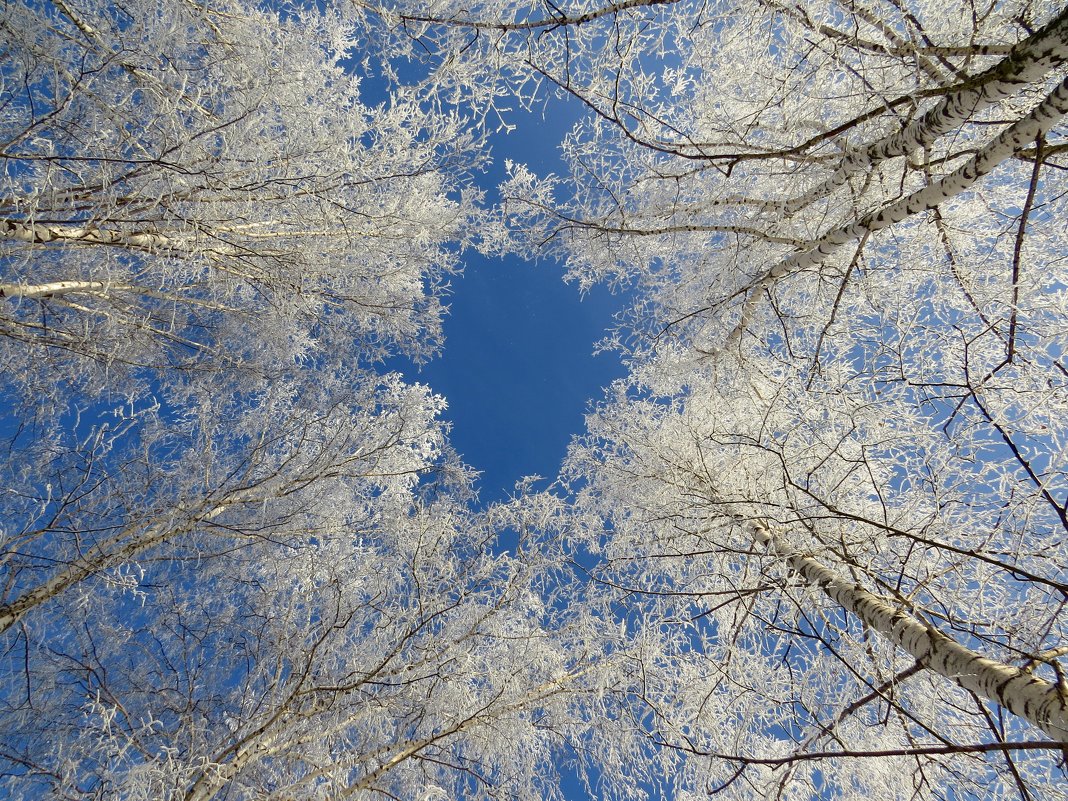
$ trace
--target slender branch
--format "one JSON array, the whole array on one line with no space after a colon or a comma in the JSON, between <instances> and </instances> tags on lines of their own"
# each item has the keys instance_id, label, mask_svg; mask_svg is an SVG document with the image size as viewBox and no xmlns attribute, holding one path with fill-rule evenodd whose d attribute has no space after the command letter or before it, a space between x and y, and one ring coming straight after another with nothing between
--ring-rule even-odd
<instances>
[{"instance_id":1,"label":"slender branch","mask_svg":"<svg viewBox=\"0 0 1068 801\"><path fill-rule=\"evenodd\" d=\"M708 751L666 742L656 742L657 745L685 751L699 756L753 765L780 766L802 761L867 758L879 758L905 756L994 753L1009 751L1057 750L1060 746L1048 741L1019 741L1015 742L993 742L989 743L918 746L882 750L804 752L782 757L759 757Z\"/></svg>"}]
</instances>

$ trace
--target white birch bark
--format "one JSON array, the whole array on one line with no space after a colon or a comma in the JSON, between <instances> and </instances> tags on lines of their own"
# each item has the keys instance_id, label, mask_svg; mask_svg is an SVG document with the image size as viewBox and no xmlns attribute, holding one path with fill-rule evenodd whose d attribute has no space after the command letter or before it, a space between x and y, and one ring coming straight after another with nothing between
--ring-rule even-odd
<instances>
[{"instance_id":1,"label":"white birch bark","mask_svg":"<svg viewBox=\"0 0 1068 801\"><path fill-rule=\"evenodd\" d=\"M964 87L950 94L924 115L894 134L849 153L831 176L802 195L778 204L789 215L840 187L852 176L869 168L878 162L905 155L918 149L929 147L942 136L954 130L981 111L1017 93L1024 87L1040 80L1052 69L1068 60L1068 8L1043 28L1014 47L1010 55L994 67L975 78Z\"/></svg>"},{"instance_id":2,"label":"white birch bark","mask_svg":"<svg viewBox=\"0 0 1068 801\"><path fill-rule=\"evenodd\" d=\"M24 285L12 283L0 283L0 298L19 299L34 299L54 297L70 294L86 294L106 297L112 291L137 289L133 285L119 284L106 281L85 281L63 280L38 284Z\"/></svg>"},{"instance_id":3,"label":"white birch bark","mask_svg":"<svg viewBox=\"0 0 1068 801\"><path fill-rule=\"evenodd\" d=\"M768 548L787 561L791 568L812 584L819 586L828 597L915 658L922 665L964 688L998 704L1033 724L1056 741L1068 744L1068 692L1054 684L1023 670L985 657L963 646L940 631L856 584L846 581L811 557L797 553L772 529L759 522L747 521L746 531L757 544Z\"/></svg>"},{"instance_id":4,"label":"white birch bark","mask_svg":"<svg viewBox=\"0 0 1068 801\"><path fill-rule=\"evenodd\" d=\"M163 250L181 249L172 237L157 233L113 231L83 226L33 224L10 219L0 220L0 239L7 239L29 244L69 243L74 244L118 246L153 252Z\"/></svg>"},{"instance_id":5,"label":"white birch bark","mask_svg":"<svg viewBox=\"0 0 1068 801\"><path fill-rule=\"evenodd\" d=\"M924 211L936 208L949 199L964 192L1013 154L1047 133L1068 113L1068 78L1065 78L1046 98L1027 115L1009 127L982 148L964 165L952 173L897 201L850 224L831 231L811 243L803 250L778 263L754 284L744 305L740 319L729 339L734 340L751 323L752 315L764 290L769 289L775 281L793 272L816 266L845 245L871 233L880 231Z\"/></svg>"},{"instance_id":6,"label":"white birch bark","mask_svg":"<svg viewBox=\"0 0 1068 801\"><path fill-rule=\"evenodd\" d=\"M157 544L192 531L197 525L211 520L241 500L236 497L228 501L208 506L182 520L170 520L148 525L127 526L117 534L92 548L85 555L69 564L47 581L26 592L10 603L0 607L0 636L29 611L59 596L68 589L91 576L128 561Z\"/></svg>"},{"instance_id":7,"label":"white birch bark","mask_svg":"<svg viewBox=\"0 0 1068 801\"><path fill-rule=\"evenodd\" d=\"M169 292L152 289L140 285L113 281L85 280L61 280L35 284L7 283L0 282L0 299L19 300L33 300L85 295L101 299L110 298L113 293L130 293L171 303L181 303L201 308L230 313L241 313L240 308L178 292Z\"/></svg>"},{"instance_id":8,"label":"white birch bark","mask_svg":"<svg viewBox=\"0 0 1068 801\"><path fill-rule=\"evenodd\" d=\"M370 753L354 755L352 767L392 752L391 756L340 792L340 798L348 797L373 787L375 783L399 765L434 744L506 715L519 712L569 688L575 681L591 671L592 667L575 669L564 675L536 686L515 700L497 707L487 706L427 737L386 745ZM276 756L304 744L302 739L288 737L284 727L289 709L282 708L276 716L246 738L235 748L227 749L234 754L225 761L219 759L212 763L191 786L184 796L184 801L209 801L243 769L256 760ZM357 712L320 731L324 738L357 723L367 711L361 707ZM304 776L301 782L288 789L285 795L315 776Z\"/></svg>"}]
</instances>

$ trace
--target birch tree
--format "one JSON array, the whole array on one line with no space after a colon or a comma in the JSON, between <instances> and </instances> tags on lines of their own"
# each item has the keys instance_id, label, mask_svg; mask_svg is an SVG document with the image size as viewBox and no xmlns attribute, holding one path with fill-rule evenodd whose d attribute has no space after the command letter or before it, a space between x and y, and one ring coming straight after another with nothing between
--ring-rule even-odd
<instances>
[{"instance_id":1,"label":"birch tree","mask_svg":"<svg viewBox=\"0 0 1068 801\"><path fill-rule=\"evenodd\" d=\"M146 4L121 7L75 1L5 5L0 26L6 56L2 67L0 155L4 159L0 309L5 363L29 376L46 371L42 384L97 370L114 388L119 375L146 367L163 368L172 380L184 370L243 369L254 377L278 364L343 348L367 363L399 350L424 358L439 345L441 307L438 289L470 235L474 196L462 182L480 160L475 142L457 117L413 94L393 93L376 73L379 54L360 51L360 31L332 10L282 5L270 10L243 2ZM368 81L379 79L386 102L367 104L363 76L340 66L344 58L363 59Z\"/></svg>"},{"instance_id":2,"label":"birch tree","mask_svg":"<svg viewBox=\"0 0 1068 801\"><path fill-rule=\"evenodd\" d=\"M536 176L518 164L506 189L506 220L528 245L565 260L572 279L627 284L638 298L618 338L633 371L593 416L564 473L576 492L574 521L560 533L597 556L591 579L605 588L605 613L646 622L637 652L650 678L648 692L618 704L656 746L691 756L677 780L681 796L720 792L738 797L940 797L950 791L987 798L1053 796L1064 777L1057 765L1065 738L1065 467L1063 128L1068 31L1063 10L1052 4L849 3L645 3L488 6L443 4L390 10L411 35L439 43L466 41L510 66L513 88L553 87L589 112L565 142L569 176Z\"/></svg>"},{"instance_id":3,"label":"birch tree","mask_svg":"<svg viewBox=\"0 0 1068 801\"><path fill-rule=\"evenodd\" d=\"M139 400L90 420L87 412L71 429L36 436L32 428L17 433L6 445L3 557L4 599L0 606L0 631L5 631L31 614L48 616L47 605L64 596L84 598L115 584L120 590L147 559L208 559L236 548L255 550L259 542L292 542L314 537L341 536L359 521L328 514L331 503L375 505L388 492L405 492L434 467L443 447L439 421L440 401L423 387L404 385L396 375L380 378L352 373L332 379L320 372L313 387L309 381L279 384L257 397L242 396L230 403L196 397L187 407L138 406Z\"/></svg>"},{"instance_id":4,"label":"birch tree","mask_svg":"<svg viewBox=\"0 0 1068 801\"><path fill-rule=\"evenodd\" d=\"M758 675L761 709L745 705L758 724L739 739L715 733L712 718L693 736L691 718L673 722L665 743L709 757L712 784L773 795L843 793L856 786L886 798L965 787L978 797L1040 797L1064 779L1055 763L1065 738L1064 625L1064 374L1059 343L1065 324L1057 256L1065 247L1058 213L1057 126L1065 113L1063 16L1015 35L976 22L957 39L946 36L945 11L883 7L867 14L850 7L774 9L716 32L699 50L716 54L720 67L705 64L703 129L671 142L672 159L647 155L634 183L590 215L570 215L582 269L636 269L654 296L637 388L682 397L676 414L631 400L621 405L633 416L644 408L655 434L630 435L630 424L605 431L611 457L582 474L625 475L631 500L636 474L660 484L661 500L608 515L637 560L654 560L626 583L640 591L669 565L716 664L750 693ZM732 54L761 52L758 84L731 82ZM907 81L892 63L871 62L907 42L913 46ZM976 41L1012 47L1002 56L940 50ZM710 697L734 712L737 690L709 676ZM955 749L998 756L952 757ZM863 753L886 756L877 769Z\"/></svg>"},{"instance_id":5,"label":"birch tree","mask_svg":"<svg viewBox=\"0 0 1068 801\"><path fill-rule=\"evenodd\" d=\"M109 796L134 799L451 797L532 799L558 796L554 751L599 665L569 629L567 618L538 588L545 574L532 564L490 554L483 539L490 533L449 493L426 499L395 489L373 499L338 492L311 508L301 505L302 536L284 537L280 528L228 525L234 543L209 558L143 558L135 582L107 597L95 591L85 602L53 603L48 616L27 617L5 651L3 720L4 793L13 798Z\"/></svg>"}]
</instances>

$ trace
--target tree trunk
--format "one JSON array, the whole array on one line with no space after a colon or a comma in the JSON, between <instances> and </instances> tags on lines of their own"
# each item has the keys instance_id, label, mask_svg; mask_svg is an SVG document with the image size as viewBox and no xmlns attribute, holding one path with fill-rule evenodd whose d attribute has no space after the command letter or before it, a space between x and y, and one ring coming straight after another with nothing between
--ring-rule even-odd
<instances>
[{"instance_id":1,"label":"tree trunk","mask_svg":"<svg viewBox=\"0 0 1068 801\"><path fill-rule=\"evenodd\" d=\"M954 130L981 111L1002 100L1015 94L1022 88L1042 79L1050 70L1068 60L1068 8L1043 28L1014 47L1010 55L994 67L968 81L963 87L949 94L931 110L896 133L850 153L833 175L802 195L782 203L782 208L789 214L826 195L846 182L849 177L867 169L877 162L906 155L918 149L928 147L942 136Z\"/></svg>"},{"instance_id":2,"label":"tree trunk","mask_svg":"<svg viewBox=\"0 0 1068 801\"><path fill-rule=\"evenodd\" d=\"M1068 744L1068 692L1054 684L1017 668L985 657L961 645L940 631L855 584L846 581L811 557L795 553L779 535L762 523L749 521L744 525L758 545L767 547L786 560L790 567L812 584L819 586L832 600L860 618L862 622L916 658L918 663L974 693L997 703L1033 724L1058 742Z\"/></svg>"},{"instance_id":3,"label":"tree trunk","mask_svg":"<svg viewBox=\"0 0 1068 801\"><path fill-rule=\"evenodd\" d=\"M127 284L116 284L106 281L84 281L62 280L38 284L30 284L0 283L0 298L23 299L32 299L47 298L71 294L86 294L106 297L112 291L136 289Z\"/></svg>"},{"instance_id":4,"label":"tree trunk","mask_svg":"<svg viewBox=\"0 0 1068 801\"><path fill-rule=\"evenodd\" d=\"M238 501L231 500L217 504L204 506L201 511L183 518L149 525L139 532L141 525L128 526L111 538L92 547L89 552L72 562L45 582L27 591L9 604L0 605L0 636L28 612L58 596L73 586L94 575L129 561L155 545L190 532L199 524L210 521Z\"/></svg>"},{"instance_id":5,"label":"tree trunk","mask_svg":"<svg viewBox=\"0 0 1068 801\"><path fill-rule=\"evenodd\" d=\"M1068 78L1066 78L1034 109L980 149L967 163L950 174L903 198L861 218L855 222L828 232L807 245L801 251L778 263L753 285L738 322L728 340L736 340L750 324L755 307L768 289L779 279L790 273L816 266L848 243L889 227L924 211L936 208L949 199L964 192L1013 154L1047 134L1068 112Z\"/></svg>"},{"instance_id":6,"label":"tree trunk","mask_svg":"<svg viewBox=\"0 0 1068 801\"><path fill-rule=\"evenodd\" d=\"M171 236L150 232L135 232L115 231L75 225L50 225L29 223L11 219L1 219L0 224L0 239L8 239L29 244L43 244L58 243L118 246L136 250L153 251L183 249Z\"/></svg>"}]
</instances>

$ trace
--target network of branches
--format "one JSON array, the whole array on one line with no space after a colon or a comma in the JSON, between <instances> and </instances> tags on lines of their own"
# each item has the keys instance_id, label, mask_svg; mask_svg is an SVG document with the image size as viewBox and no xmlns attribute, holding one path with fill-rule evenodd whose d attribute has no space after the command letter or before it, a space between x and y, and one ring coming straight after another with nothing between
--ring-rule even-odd
<instances>
[{"instance_id":1,"label":"network of branches","mask_svg":"<svg viewBox=\"0 0 1068 801\"><path fill-rule=\"evenodd\" d=\"M0 471L0 794L13 799L528 799L1051 799L1068 797L1068 125L1068 11L1047 0L536 0L269 2L242 0L12 0L0 9ZM382 364L395 354L425 361L439 350L447 280L473 249L536 258L583 288L601 282L626 293L630 305L608 336L629 370L596 405L552 485L488 507L477 503L474 473L449 446L444 398ZM505 182L490 187L484 167L515 106L581 114L560 145L568 170L548 176L509 162Z\"/></svg>"}]
</instances>

